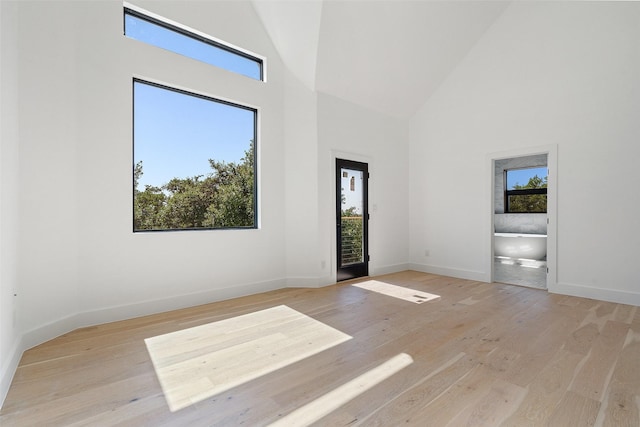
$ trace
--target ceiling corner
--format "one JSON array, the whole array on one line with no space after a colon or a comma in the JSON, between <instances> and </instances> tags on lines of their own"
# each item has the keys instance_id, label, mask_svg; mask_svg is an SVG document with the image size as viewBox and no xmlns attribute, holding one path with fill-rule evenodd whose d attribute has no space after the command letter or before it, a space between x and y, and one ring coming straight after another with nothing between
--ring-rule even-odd
<instances>
[{"instance_id":1,"label":"ceiling corner","mask_svg":"<svg viewBox=\"0 0 640 427\"><path fill-rule=\"evenodd\" d=\"M279 54L285 66L307 87L311 90L316 90L316 72L318 51L319 35L323 4L323 0L294 1L250 0L254 8L272 42Z\"/></svg>"}]
</instances>

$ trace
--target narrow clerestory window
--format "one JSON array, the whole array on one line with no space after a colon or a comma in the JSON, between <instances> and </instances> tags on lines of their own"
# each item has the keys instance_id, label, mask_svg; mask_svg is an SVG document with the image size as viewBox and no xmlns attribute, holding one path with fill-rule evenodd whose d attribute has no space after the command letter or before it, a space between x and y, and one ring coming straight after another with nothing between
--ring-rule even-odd
<instances>
[{"instance_id":1,"label":"narrow clerestory window","mask_svg":"<svg viewBox=\"0 0 640 427\"><path fill-rule=\"evenodd\" d=\"M171 23L129 7L124 6L124 32L125 36L215 66L258 80L265 81L264 70L264 60L253 54L230 45L205 34L176 23Z\"/></svg>"}]
</instances>

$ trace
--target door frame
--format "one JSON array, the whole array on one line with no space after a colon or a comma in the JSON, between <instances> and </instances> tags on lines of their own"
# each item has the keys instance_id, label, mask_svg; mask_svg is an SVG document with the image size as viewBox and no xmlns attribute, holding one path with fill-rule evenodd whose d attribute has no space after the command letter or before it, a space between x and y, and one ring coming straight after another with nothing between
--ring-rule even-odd
<instances>
[{"instance_id":1,"label":"door frame","mask_svg":"<svg viewBox=\"0 0 640 427\"><path fill-rule=\"evenodd\" d=\"M334 162L335 171L334 176L335 193L334 198L335 208L334 212L335 216L335 245L334 245L336 265L335 271L336 277L336 281L340 281L369 276L369 210L368 206L369 202L369 192L368 188L369 174L369 165L367 162L352 160L336 156ZM341 266L341 198L342 194L341 185L341 168L349 168L363 172L362 204L363 212L363 262L346 266Z\"/></svg>"},{"instance_id":2,"label":"door frame","mask_svg":"<svg viewBox=\"0 0 640 427\"><path fill-rule=\"evenodd\" d=\"M558 196L558 146L554 144L493 153L489 154L487 163L490 169L488 175L490 179L490 208L488 242L489 254L485 258L487 263L486 271L490 272L489 282L494 282L495 275L494 266L494 238L495 228L494 224L495 206L495 161L503 159L541 154L547 154L548 181L547 202L547 217L548 221L547 230L547 291L557 293L557 231L558 221L557 216Z\"/></svg>"}]
</instances>

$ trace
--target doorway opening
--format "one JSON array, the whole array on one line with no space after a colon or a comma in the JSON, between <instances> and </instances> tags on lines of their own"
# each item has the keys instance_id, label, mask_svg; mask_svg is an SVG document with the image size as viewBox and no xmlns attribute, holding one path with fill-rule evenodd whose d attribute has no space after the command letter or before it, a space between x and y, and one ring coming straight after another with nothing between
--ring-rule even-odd
<instances>
[{"instance_id":1,"label":"doorway opening","mask_svg":"<svg viewBox=\"0 0 640 427\"><path fill-rule=\"evenodd\" d=\"M368 265L369 261L368 248L368 222L369 218L368 207L368 164L360 162L341 159L336 159L336 197L337 267L337 281L341 281L360 277L368 276Z\"/></svg>"},{"instance_id":2,"label":"doorway opening","mask_svg":"<svg viewBox=\"0 0 640 427\"><path fill-rule=\"evenodd\" d=\"M549 219L548 214L549 161L547 153L496 159L493 163L494 182L493 243L493 281L543 289L547 289L547 275L549 271L547 262L548 234Z\"/></svg>"}]
</instances>

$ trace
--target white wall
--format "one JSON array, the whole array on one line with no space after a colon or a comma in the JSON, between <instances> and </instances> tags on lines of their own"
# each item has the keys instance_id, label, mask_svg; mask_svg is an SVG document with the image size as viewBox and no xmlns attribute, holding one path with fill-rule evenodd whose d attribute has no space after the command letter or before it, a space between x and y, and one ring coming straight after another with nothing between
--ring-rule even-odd
<instances>
[{"instance_id":1,"label":"white wall","mask_svg":"<svg viewBox=\"0 0 640 427\"><path fill-rule=\"evenodd\" d=\"M17 2L10 7L3 1L2 102L2 205L0 223L2 234L2 315L1 356L3 397L23 350L77 327L194 305L287 286L320 286L335 282L334 159L337 152L370 162L372 176L370 189L372 274L406 269L408 229L408 136L405 123L312 91L284 68L250 2L160 2L139 0L134 4L267 57L267 83L256 81L123 37L122 2ZM256 230L132 233L132 80L134 76L259 108L258 168L260 229ZM15 310L18 323L10 321ZM15 25L3 25L9 18Z\"/></svg>"},{"instance_id":2,"label":"white wall","mask_svg":"<svg viewBox=\"0 0 640 427\"><path fill-rule=\"evenodd\" d=\"M407 123L322 93L313 92L289 73L285 90L285 132L287 144L286 186L287 190L287 275L290 286L316 286L334 283L336 279L335 157L367 162L371 176L369 183L369 210L371 218L369 226L370 275L406 270L408 255L408 157L408 142Z\"/></svg>"},{"instance_id":3,"label":"white wall","mask_svg":"<svg viewBox=\"0 0 640 427\"><path fill-rule=\"evenodd\" d=\"M16 311L18 303L17 295L20 291L18 284L17 256L19 219L18 172L18 75L17 60L18 56L17 35L17 11L14 4L0 1L0 406L9 387L11 379L19 360L20 332L16 317Z\"/></svg>"},{"instance_id":4,"label":"white wall","mask_svg":"<svg viewBox=\"0 0 640 427\"><path fill-rule=\"evenodd\" d=\"M149 2L138 5L268 57L268 83L259 82L123 37L122 2L67 2L20 2L17 7L17 70L17 95L5 99L3 78L3 103L17 102L18 130L3 132L3 152L5 148L5 133L20 135L19 169L6 172L20 177L9 184L14 192L3 193L3 200L19 193L20 223L17 257L20 291L17 317L25 348L82 325L119 319L281 287L285 284L284 196L283 89L283 68L249 3ZM257 107L261 121L259 138L260 230L151 233L132 233L132 144L132 76L144 78ZM15 226L10 215L2 224L4 232ZM3 123L14 116L3 113ZM3 340L12 335L3 331Z\"/></svg>"},{"instance_id":5,"label":"white wall","mask_svg":"<svg viewBox=\"0 0 640 427\"><path fill-rule=\"evenodd\" d=\"M370 273L378 274L412 268L484 280L490 279L491 154L557 146L558 179L557 272L550 290L639 304L636 262L640 249L632 237L640 234L638 177L640 86L640 5L636 3L514 2L409 123L311 90L284 68L250 2L172 2L140 1L135 4L268 57L268 83L257 82L123 37L122 2L45 2L2 2L2 93L0 245L0 362L3 393L23 349L77 327L287 286L318 286L335 281L335 160L336 156L370 163ZM261 122L259 140L260 230L132 233L131 79L133 75L258 107Z\"/></svg>"},{"instance_id":6,"label":"white wall","mask_svg":"<svg viewBox=\"0 0 640 427\"><path fill-rule=\"evenodd\" d=\"M640 123L638 116L640 103L640 4L620 2L514 2L411 121L411 261L416 268L481 279L489 277L486 257L490 257L491 171L488 157L491 153L553 145L558 147L558 170L557 277L550 278L549 290L628 303L640 304L637 263L640 248L634 236L640 235L640 192L633 190L640 186L637 163L640 158ZM430 249L430 257L423 256L425 248Z\"/></svg>"},{"instance_id":7,"label":"white wall","mask_svg":"<svg viewBox=\"0 0 640 427\"><path fill-rule=\"evenodd\" d=\"M285 171L286 205L283 213L286 221L286 274L289 285L314 287L323 283L322 278L330 275L328 263L322 264L321 255L318 245L319 239L318 184L318 164L317 153L318 147L317 95L290 72L286 72L285 89L285 140L286 146Z\"/></svg>"},{"instance_id":8,"label":"white wall","mask_svg":"<svg viewBox=\"0 0 640 427\"><path fill-rule=\"evenodd\" d=\"M20 233L18 259L21 291L18 318L22 329L28 331L68 316L78 311L78 251L80 227L78 221L79 198L77 177L78 153L78 111L83 107L77 103L78 92L76 58L76 36L71 29L76 28L76 14L74 9L44 2L26 2L20 4L18 21L19 97L18 112L20 155L19 159Z\"/></svg>"},{"instance_id":9,"label":"white wall","mask_svg":"<svg viewBox=\"0 0 640 427\"><path fill-rule=\"evenodd\" d=\"M284 253L285 249L283 208L284 204L283 73L281 65L249 2L135 2L141 7L267 57L267 84L165 51L122 36L122 10L118 3L110 3L85 5L82 32L93 34L90 38L81 38L79 45L79 128L78 190L80 195L79 222L81 231L79 267L82 286L80 308L89 311L135 303L166 299L168 306L175 307L177 298L184 305L281 286L285 275ZM159 233L131 233L131 81L132 75L259 108L260 121L258 141L259 209L259 230L229 230ZM156 310L161 306L155 303L149 306Z\"/></svg>"},{"instance_id":10,"label":"white wall","mask_svg":"<svg viewBox=\"0 0 640 427\"><path fill-rule=\"evenodd\" d=\"M409 234L407 209L409 196L408 149L407 123L402 120L383 115L328 95L318 94L318 158L320 246L322 258L331 264L332 277L335 281L336 256L335 191L335 157L369 163L369 211L371 219L369 225L369 251L371 258L369 268L370 276L407 269L408 249L407 243Z\"/></svg>"}]
</instances>

